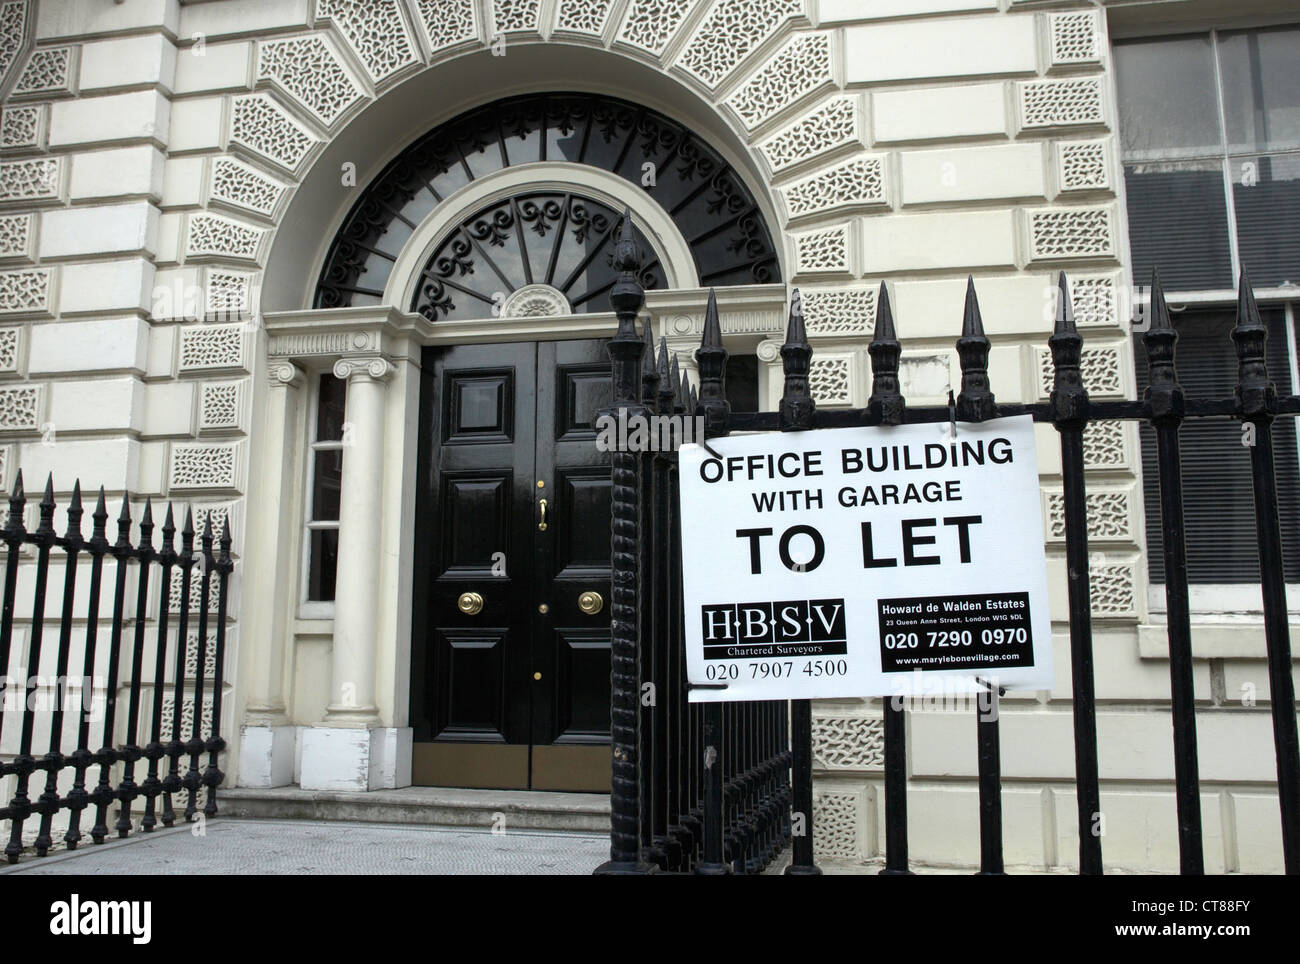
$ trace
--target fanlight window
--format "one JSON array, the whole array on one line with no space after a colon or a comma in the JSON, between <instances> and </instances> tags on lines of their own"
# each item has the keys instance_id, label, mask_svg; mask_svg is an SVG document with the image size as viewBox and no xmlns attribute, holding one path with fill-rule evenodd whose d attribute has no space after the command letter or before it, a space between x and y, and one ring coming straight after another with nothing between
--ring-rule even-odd
<instances>
[{"instance_id":1,"label":"fanlight window","mask_svg":"<svg viewBox=\"0 0 1300 964\"><path fill-rule=\"evenodd\" d=\"M611 172L641 190L670 217L689 248L702 286L780 283L780 268L771 235L752 193L723 157L683 126L644 106L599 95L553 93L517 96L488 104L437 128L407 148L374 179L346 217L329 250L316 291L315 308L379 304L402 247L436 207L466 184L506 168L538 162L569 162ZM414 307L436 318L484 316L498 291L508 297L529 284L545 284L561 293L573 312L601 311L600 286L608 280L605 243L622 215L591 199L562 191L526 192L477 212L442 242L420 281ZM647 279L665 285L660 265L649 265ZM565 237L564 248L553 248L559 234ZM473 272L460 270L472 261Z\"/></svg>"},{"instance_id":2,"label":"fanlight window","mask_svg":"<svg viewBox=\"0 0 1300 964\"><path fill-rule=\"evenodd\" d=\"M410 308L432 320L494 316L516 317L609 311L607 294L618 277L613 267L613 249L621 227L622 215L601 202L570 193L534 192L507 198L477 212L441 242L423 271ZM645 288L663 288L667 282L662 267L637 229L638 241L647 258L639 279Z\"/></svg>"}]
</instances>

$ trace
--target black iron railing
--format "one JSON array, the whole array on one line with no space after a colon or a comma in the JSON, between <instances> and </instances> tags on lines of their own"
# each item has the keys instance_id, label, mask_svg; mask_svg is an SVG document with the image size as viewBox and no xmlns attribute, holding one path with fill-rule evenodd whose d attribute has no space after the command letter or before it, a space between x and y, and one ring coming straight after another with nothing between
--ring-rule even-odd
<instances>
[{"instance_id":1,"label":"black iron railing","mask_svg":"<svg viewBox=\"0 0 1300 964\"><path fill-rule=\"evenodd\" d=\"M778 412L732 413L725 400L725 353L714 299L710 297L698 360L699 400L676 377L663 345L656 366L634 324L644 296L636 282L637 252L626 228L616 256L621 278L610 297L620 325L610 343L616 408L621 417L669 412L703 417L706 434L965 421L1024 415L1055 425L1061 439L1080 873L1102 873L1102 857L1083 436L1086 425L1099 420L1145 421L1153 425L1157 439L1167 596L1174 756L1181 871L1193 875L1204 871L1178 432L1187 418L1234 418L1255 427L1251 458L1285 869L1300 874L1300 764L1271 427L1275 418L1300 415L1300 396L1279 397L1265 365L1266 336L1246 273L1242 272L1234 340L1240 366L1234 398L1187 399L1177 380L1174 331L1158 277L1152 277L1149 329L1144 333L1151 383L1143 400L1090 401L1080 369L1083 339L1076 329L1065 276L1060 274L1056 324L1049 340L1055 382L1047 403L997 404L986 373L989 352L973 280L969 280L958 350L961 390L948 406L908 407L899 389L900 349L886 288L881 284L872 343L872 392L866 408L818 411L808 391L809 346L796 290L782 356L785 388ZM680 539L675 454L620 451L613 456L613 771L611 859L599 872L692 871L700 873L757 872L792 837L793 859L787 873L819 873L813 860L811 709L808 701L754 704L688 704L680 584ZM1003 873L1000 747L996 690L976 718L982 874ZM905 708L884 700L885 874L908 873ZM646 684L657 700L643 702ZM644 364L640 396L636 376Z\"/></svg>"},{"instance_id":2,"label":"black iron railing","mask_svg":"<svg viewBox=\"0 0 1300 964\"><path fill-rule=\"evenodd\" d=\"M228 579L233 568L228 518L215 545L209 514L196 548L192 513L187 509L178 552L173 507L168 506L159 550L154 548L152 504L146 501L135 544L131 539L132 520L126 495L117 522L117 541L109 543L104 489L100 488L89 539L82 535L83 508L79 481L66 508L65 534L56 534L53 480L48 478L34 531L25 526L26 497L20 470L9 503L8 523L0 533L7 550L0 622L0 671L8 669L14 642L18 579L26 546L34 547L34 583L25 653L19 652L19 676L0 675L0 721L0 737L7 719L17 715L22 723L16 755L0 762L0 777L15 776L14 792L0 814L10 825L5 857L15 864L24 850L27 821L39 818L32 848L38 857L50 851L56 818L65 813L64 845L73 850L83 839L82 822L93 807L90 837L97 845L109 837L109 808L118 807L114 828L120 838L130 835L134 802L143 800L140 828L149 833L160 823L172 827L180 808L186 822L197 818L199 792L206 788L203 816L217 815L217 788L223 781L217 758L226 745L220 734ZM193 711L185 733L186 658L194 582L198 585L197 648L192 686ZM46 600L50 571L62 554L62 603L57 627L46 627ZM113 566L111 622L106 654L99 633L105 560ZM161 570L161 590L154 635L152 673L146 663L153 570ZM58 628L54 676L40 676L46 628ZM209 626L214 628L210 728L203 734ZM174 572L180 574L180 602L173 641L169 641L168 592ZM89 558L89 582L84 611L77 606L77 578L84 558ZM120 675L123 667L128 674L125 732L118 734ZM172 711L169 728L164 719L169 648L173 652ZM75 649L81 649L81 677L68 675ZM49 731L45 754L35 744L38 726ZM64 719L69 708L81 714L73 734ZM129 588L134 577L134 609L127 615ZM76 640L76 624L84 619L84 639ZM59 788L65 774L72 778L66 792ZM100 663L108 667L102 680L95 672ZM145 770L141 783L136 780L141 760ZM43 773L43 789L32 799Z\"/></svg>"}]
</instances>

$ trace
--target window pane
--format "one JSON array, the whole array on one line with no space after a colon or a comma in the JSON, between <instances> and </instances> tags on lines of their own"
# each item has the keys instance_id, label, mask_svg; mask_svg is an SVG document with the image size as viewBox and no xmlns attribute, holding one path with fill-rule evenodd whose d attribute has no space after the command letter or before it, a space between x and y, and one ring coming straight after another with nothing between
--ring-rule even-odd
<instances>
[{"instance_id":1,"label":"window pane","mask_svg":"<svg viewBox=\"0 0 1300 964\"><path fill-rule=\"evenodd\" d=\"M1219 52L1228 145L1232 151L1261 151L1300 146L1300 26L1280 29L1219 35Z\"/></svg>"},{"instance_id":2,"label":"window pane","mask_svg":"<svg viewBox=\"0 0 1300 964\"><path fill-rule=\"evenodd\" d=\"M1117 81L1121 140L1125 157L1171 156L1212 153L1220 149L1219 111L1210 38L1209 34L1118 44L1113 49Z\"/></svg>"},{"instance_id":3,"label":"window pane","mask_svg":"<svg viewBox=\"0 0 1300 964\"><path fill-rule=\"evenodd\" d=\"M1127 164L1125 173L1133 274L1136 284L1148 284L1153 266L1159 268L1162 285L1167 290L1189 290L1232 287L1233 281L1222 162L1214 161Z\"/></svg>"},{"instance_id":4,"label":"window pane","mask_svg":"<svg viewBox=\"0 0 1300 964\"><path fill-rule=\"evenodd\" d=\"M338 529L312 530L310 534L310 561L308 599L312 601L334 601L338 551Z\"/></svg>"},{"instance_id":5,"label":"window pane","mask_svg":"<svg viewBox=\"0 0 1300 964\"><path fill-rule=\"evenodd\" d=\"M342 430L345 414L346 381L336 378L332 373L325 373L320 376L320 381L316 433L316 441L337 441L342 439Z\"/></svg>"},{"instance_id":6,"label":"window pane","mask_svg":"<svg viewBox=\"0 0 1300 964\"><path fill-rule=\"evenodd\" d=\"M1191 583L1250 583L1259 581L1250 451L1241 444L1241 425L1233 418L1188 418L1179 430L1188 575ZM1189 310L1173 318L1179 336L1175 353L1179 378L1189 398L1232 398L1237 376L1237 359L1230 335L1235 319L1235 309ZM1296 426L1291 418L1279 418L1273 427L1285 573L1287 580L1300 579L1300 467L1297 463ZM1157 457L1154 432L1143 423L1141 441L1149 571L1153 583L1165 581ZM1269 370L1281 395L1292 392L1283 309L1265 306L1260 313L1268 329L1267 355ZM1148 383L1147 364L1142 335L1135 335L1135 361L1139 394L1145 391Z\"/></svg>"},{"instance_id":7,"label":"window pane","mask_svg":"<svg viewBox=\"0 0 1300 964\"><path fill-rule=\"evenodd\" d=\"M1300 222L1300 154L1248 158L1233 162L1233 186L1240 262L1247 270L1253 286L1277 286L1289 283L1300 284L1300 233L1296 229Z\"/></svg>"},{"instance_id":8,"label":"window pane","mask_svg":"<svg viewBox=\"0 0 1300 964\"><path fill-rule=\"evenodd\" d=\"M314 452L315 461L312 500L312 521L334 521L339 519L339 514L341 483L342 450L335 449Z\"/></svg>"}]
</instances>

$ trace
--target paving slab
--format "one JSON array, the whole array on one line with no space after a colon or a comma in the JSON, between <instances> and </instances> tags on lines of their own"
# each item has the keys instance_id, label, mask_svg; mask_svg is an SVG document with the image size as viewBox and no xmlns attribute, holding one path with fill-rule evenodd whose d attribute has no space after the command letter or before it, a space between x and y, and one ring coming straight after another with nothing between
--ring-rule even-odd
<instances>
[{"instance_id":1,"label":"paving slab","mask_svg":"<svg viewBox=\"0 0 1300 964\"><path fill-rule=\"evenodd\" d=\"M0 874L63 875L327 875L408 875L431 874L524 875L588 874L609 856L609 835L520 829L496 833L486 829L419 827L388 824L218 818L203 824L199 835L192 824L40 858L25 857L20 864L0 869Z\"/></svg>"}]
</instances>

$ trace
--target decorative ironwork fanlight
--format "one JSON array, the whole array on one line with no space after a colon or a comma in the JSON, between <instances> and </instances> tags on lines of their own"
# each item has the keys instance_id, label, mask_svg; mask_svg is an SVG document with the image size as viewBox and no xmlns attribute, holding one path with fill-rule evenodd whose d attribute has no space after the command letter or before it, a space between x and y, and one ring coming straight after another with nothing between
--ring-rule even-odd
<instances>
[{"instance_id":1,"label":"decorative ironwork fanlight","mask_svg":"<svg viewBox=\"0 0 1300 964\"><path fill-rule=\"evenodd\" d=\"M735 170L715 151L686 128L646 107L597 94L527 94L500 100L440 126L408 147L371 182L345 219L330 248L315 292L315 308L378 304L401 248L435 207L462 186L497 170L542 161L567 161L611 172L645 191L671 217L692 252L701 284L712 286L780 282L780 270L771 234L753 197ZM622 215L574 186L574 191L527 189L475 212L442 238L422 275L410 308L434 318L487 316L527 285L546 285L558 292L572 313L607 310L599 296L613 280L609 257ZM648 259L641 280L648 289L667 284L661 264Z\"/></svg>"}]
</instances>

